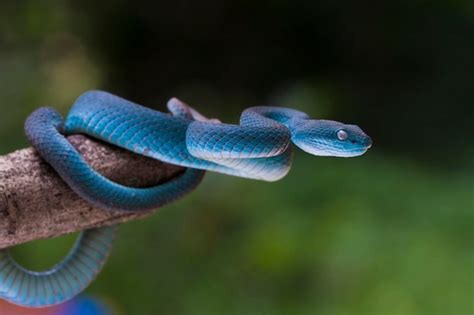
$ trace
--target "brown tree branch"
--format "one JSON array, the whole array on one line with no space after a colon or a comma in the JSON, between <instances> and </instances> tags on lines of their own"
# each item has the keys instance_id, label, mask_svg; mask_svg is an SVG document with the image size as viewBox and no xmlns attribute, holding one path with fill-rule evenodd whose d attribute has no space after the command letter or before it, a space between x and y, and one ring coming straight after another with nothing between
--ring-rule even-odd
<instances>
[{"instance_id":1,"label":"brown tree branch","mask_svg":"<svg viewBox=\"0 0 474 315\"><path fill-rule=\"evenodd\" d=\"M150 215L154 211L143 213L134 214L119 212L112 212L95 208L84 201L71 190L58 176L50 166L46 164L32 148L27 148L0 157L0 249L34 240L53 237L90 228L110 225L144 217ZM95 169L107 177L119 183L136 187L152 185L166 181L183 172L183 168L138 155L83 136L70 136L69 140Z\"/></svg>"}]
</instances>

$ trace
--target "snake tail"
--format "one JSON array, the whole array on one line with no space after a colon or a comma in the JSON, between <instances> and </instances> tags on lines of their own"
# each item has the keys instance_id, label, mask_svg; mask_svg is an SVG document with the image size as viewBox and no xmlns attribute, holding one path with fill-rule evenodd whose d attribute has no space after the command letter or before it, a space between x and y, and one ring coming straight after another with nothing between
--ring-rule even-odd
<instances>
[{"instance_id":1,"label":"snake tail","mask_svg":"<svg viewBox=\"0 0 474 315\"><path fill-rule=\"evenodd\" d=\"M84 290L96 277L101 270L110 253L116 229L116 226L86 230L81 232L74 246L64 260L50 269L40 272L28 270L18 264L12 257L8 250L0 250L0 298L11 303L27 307L44 307L62 303L72 298Z\"/></svg>"}]
</instances>

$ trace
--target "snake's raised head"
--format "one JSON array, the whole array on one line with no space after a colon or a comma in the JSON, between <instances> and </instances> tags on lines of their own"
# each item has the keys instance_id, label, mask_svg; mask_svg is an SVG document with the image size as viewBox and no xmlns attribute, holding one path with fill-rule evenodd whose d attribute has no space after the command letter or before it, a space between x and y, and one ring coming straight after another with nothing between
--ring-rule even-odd
<instances>
[{"instance_id":1,"label":"snake's raised head","mask_svg":"<svg viewBox=\"0 0 474 315\"><path fill-rule=\"evenodd\" d=\"M292 134L292 139L293 143L308 153L319 156L352 157L362 155L372 146L372 139L362 131L358 126L345 124L336 121L324 120L314 120L308 119L294 127L294 131Z\"/></svg>"}]
</instances>

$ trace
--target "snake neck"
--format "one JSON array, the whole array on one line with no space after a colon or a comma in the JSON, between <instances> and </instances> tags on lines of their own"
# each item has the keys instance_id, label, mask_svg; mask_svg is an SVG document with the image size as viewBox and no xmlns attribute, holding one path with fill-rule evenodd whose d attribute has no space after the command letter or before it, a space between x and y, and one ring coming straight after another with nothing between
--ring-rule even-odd
<instances>
[{"instance_id":1,"label":"snake neck","mask_svg":"<svg viewBox=\"0 0 474 315\"><path fill-rule=\"evenodd\" d=\"M248 122L253 120L260 119L264 117L268 119L281 124L288 128L293 135L298 126L310 119L306 113L296 110L289 108L279 107L261 106L256 107L252 107L247 109L242 113L241 120L241 124L246 124L243 122Z\"/></svg>"}]
</instances>

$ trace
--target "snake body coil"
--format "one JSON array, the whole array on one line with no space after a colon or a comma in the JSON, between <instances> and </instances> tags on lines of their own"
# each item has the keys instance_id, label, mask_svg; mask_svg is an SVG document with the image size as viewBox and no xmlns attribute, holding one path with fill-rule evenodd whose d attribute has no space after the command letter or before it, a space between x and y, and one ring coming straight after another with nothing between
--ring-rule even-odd
<instances>
[{"instance_id":1,"label":"snake body coil","mask_svg":"<svg viewBox=\"0 0 474 315\"><path fill-rule=\"evenodd\" d=\"M208 119L177 99L172 99L167 103L171 114L154 111L105 92L91 90L78 98L65 120L52 108L41 108L31 114L25 124L26 135L33 146L75 192L90 203L98 207L113 211L140 211L161 207L187 194L197 186L207 170L258 180L275 181L286 175L290 169L292 153L291 142L305 151L315 155L348 157L362 155L371 145L371 140L359 127L326 120L312 120L304 113L293 109L274 107L251 107L242 113L239 125L224 124L214 119ZM12 303L30 307L41 307L61 303L73 297L86 288L100 271L110 251L116 228L107 227L84 231L67 257L60 263L49 270L41 272L29 271L18 265L6 250L0 251L0 297ZM187 168L182 175L166 183L146 188L132 188L112 182L92 169L66 139L64 135L83 133L137 153Z\"/></svg>"}]
</instances>

